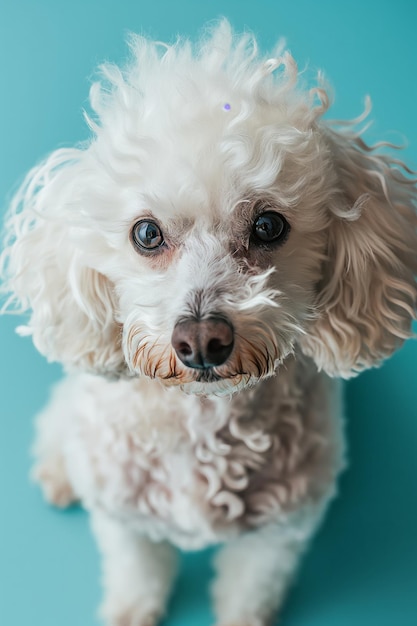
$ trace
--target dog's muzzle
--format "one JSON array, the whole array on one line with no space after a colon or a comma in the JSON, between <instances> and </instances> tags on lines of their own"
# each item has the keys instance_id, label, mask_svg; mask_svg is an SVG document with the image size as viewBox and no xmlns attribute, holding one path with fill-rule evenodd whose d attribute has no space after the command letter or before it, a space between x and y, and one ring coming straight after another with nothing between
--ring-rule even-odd
<instances>
[{"instance_id":1,"label":"dog's muzzle","mask_svg":"<svg viewBox=\"0 0 417 626\"><path fill-rule=\"evenodd\" d=\"M234 343L234 330L232 324L227 318L214 315L206 319L200 320L193 318L183 318L176 323L172 334L171 343L180 361L189 368L205 370L221 365L226 362L232 352Z\"/></svg>"}]
</instances>

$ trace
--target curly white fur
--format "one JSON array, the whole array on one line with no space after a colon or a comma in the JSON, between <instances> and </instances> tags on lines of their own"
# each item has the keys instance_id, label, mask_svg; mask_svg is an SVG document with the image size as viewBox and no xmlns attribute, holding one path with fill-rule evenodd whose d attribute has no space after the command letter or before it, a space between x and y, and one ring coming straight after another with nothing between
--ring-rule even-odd
<instances>
[{"instance_id":1,"label":"curly white fur","mask_svg":"<svg viewBox=\"0 0 417 626\"><path fill-rule=\"evenodd\" d=\"M220 626L264 626L280 605L300 555L323 514L344 461L339 384L332 377L348 377L385 359L408 337L415 314L417 258L416 186L403 163L364 143L354 123L337 125L320 119L330 104L324 85L304 90L291 55L278 48L272 58L262 58L252 35L234 36L227 22L222 22L195 46L183 40L170 47L132 36L132 61L124 70L112 65L102 66L102 79L90 89L94 118L86 118L95 136L86 146L57 151L31 172L13 202L7 222L8 237L1 261L7 308L31 313L27 326L21 329L49 359L61 362L72 374L57 388L49 406L39 418L35 473L49 499L62 506L77 498L89 509L104 558L104 618L113 626L153 625L163 612L175 569L171 543L189 550L227 541L218 559L219 578L213 589ZM170 339L177 321L185 317L207 318L219 312L231 320L236 338L231 356L205 379L178 358ZM254 220L265 209L280 212L292 229L283 245L269 249L253 245L250 234ZM168 245L160 255L139 254L131 240L131 227L141 219L157 221Z\"/></svg>"}]
</instances>

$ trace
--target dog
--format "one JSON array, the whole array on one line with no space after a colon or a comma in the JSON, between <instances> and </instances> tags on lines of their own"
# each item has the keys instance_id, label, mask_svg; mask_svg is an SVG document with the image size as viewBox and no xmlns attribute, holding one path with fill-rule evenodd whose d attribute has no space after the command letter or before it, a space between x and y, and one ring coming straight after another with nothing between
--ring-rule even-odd
<instances>
[{"instance_id":1,"label":"dog","mask_svg":"<svg viewBox=\"0 0 417 626\"><path fill-rule=\"evenodd\" d=\"M104 598L100 613L108 626L154 626L164 614L176 571L176 548L195 550L219 543L213 594L218 626L265 626L279 611L298 564L336 491L336 480L345 463L341 381L382 362L409 337L416 310L417 236L417 186L405 164L362 140L360 126L370 110L353 122L331 123L322 119L331 102L322 77L312 89L303 85L292 56L279 45L270 59L260 54L253 34L236 35L226 20L209 29L196 44L180 39L173 46L131 36L131 61L123 68L105 63L90 95L93 114L85 116L93 134L87 145L58 150L31 171L12 202L6 224L7 238L1 261L6 310L29 312L29 321L19 332L32 336L36 348L50 360L62 363L67 373L37 421L34 475L49 501L62 508L77 500L88 510L103 560Z\"/></svg>"}]
</instances>

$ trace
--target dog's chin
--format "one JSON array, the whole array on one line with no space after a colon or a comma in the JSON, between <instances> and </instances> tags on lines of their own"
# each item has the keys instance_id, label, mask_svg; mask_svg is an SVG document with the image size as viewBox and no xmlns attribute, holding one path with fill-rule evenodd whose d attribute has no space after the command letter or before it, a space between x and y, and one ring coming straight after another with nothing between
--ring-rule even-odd
<instances>
[{"instance_id":1,"label":"dog's chin","mask_svg":"<svg viewBox=\"0 0 417 626\"><path fill-rule=\"evenodd\" d=\"M223 379L212 381L213 382L196 381L179 385L180 389L185 393L190 395L207 396L224 396L231 395L247 387L253 386L257 381L250 376L239 376L239 380L231 379Z\"/></svg>"},{"instance_id":2,"label":"dog's chin","mask_svg":"<svg viewBox=\"0 0 417 626\"><path fill-rule=\"evenodd\" d=\"M260 378L249 374L240 374L229 377L222 377L209 370L206 372L201 372L192 380L184 381L184 378L178 378L162 379L161 382L168 387L178 387L183 392L188 395L207 396L225 396L232 395L246 388L254 386L262 379L267 377Z\"/></svg>"}]
</instances>

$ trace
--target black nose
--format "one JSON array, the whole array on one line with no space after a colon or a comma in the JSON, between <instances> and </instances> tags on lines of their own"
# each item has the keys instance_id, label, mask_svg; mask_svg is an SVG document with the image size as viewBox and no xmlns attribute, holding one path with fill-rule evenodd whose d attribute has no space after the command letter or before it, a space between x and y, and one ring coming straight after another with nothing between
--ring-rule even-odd
<instances>
[{"instance_id":1,"label":"black nose","mask_svg":"<svg viewBox=\"0 0 417 626\"><path fill-rule=\"evenodd\" d=\"M179 321L174 328L171 340L173 346L179 359L188 367L198 369L206 369L223 364L228 358L233 350L234 338L234 334L233 327L229 321L222 317L213 316L200 321L191 318Z\"/></svg>"}]
</instances>

